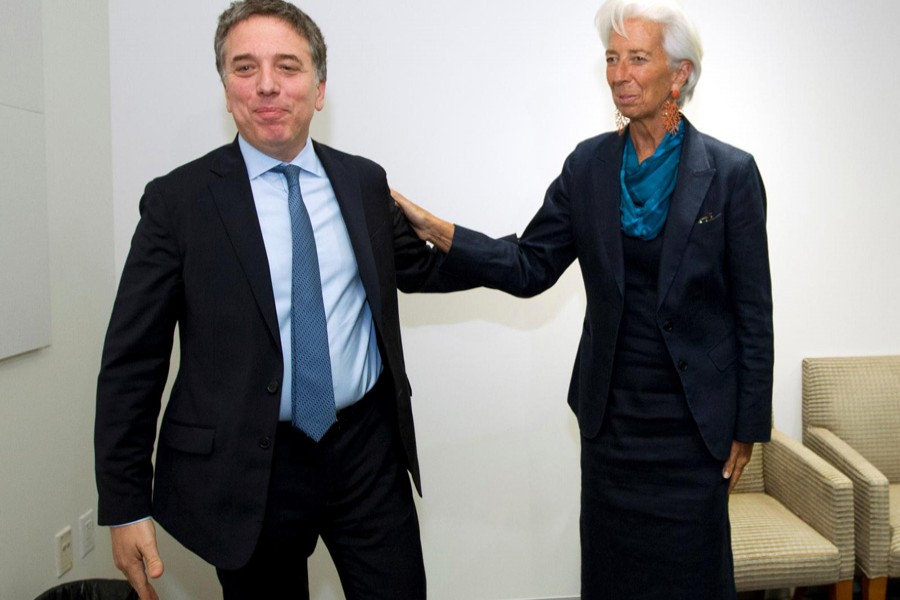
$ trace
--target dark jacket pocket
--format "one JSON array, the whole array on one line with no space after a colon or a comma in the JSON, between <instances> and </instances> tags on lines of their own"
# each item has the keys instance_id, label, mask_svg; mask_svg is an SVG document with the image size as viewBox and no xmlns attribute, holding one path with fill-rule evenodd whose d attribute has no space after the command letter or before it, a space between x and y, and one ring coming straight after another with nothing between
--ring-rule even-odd
<instances>
[{"instance_id":1,"label":"dark jacket pocket","mask_svg":"<svg viewBox=\"0 0 900 600\"><path fill-rule=\"evenodd\" d=\"M735 334L731 333L722 340L707 353L709 357L719 371L724 371L736 360L737 354L737 340Z\"/></svg>"},{"instance_id":2,"label":"dark jacket pocket","mask_svg":"<svg viewBox=\"0 0 900 600\"><path fill-rule=\"evenodd\" d=\"M215 429L187 426L164 421L160 434L160 443L173 449L188 453L205 455L212 452L215 433Z\"/></svg>"}]
</instances>

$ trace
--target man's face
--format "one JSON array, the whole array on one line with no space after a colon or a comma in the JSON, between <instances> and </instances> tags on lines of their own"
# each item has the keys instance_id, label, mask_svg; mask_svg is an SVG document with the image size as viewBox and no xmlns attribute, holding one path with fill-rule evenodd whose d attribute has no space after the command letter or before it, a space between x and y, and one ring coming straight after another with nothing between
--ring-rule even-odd
<instances>
[{"instance_id":1,"label":"man's face","mask_svg":"<svg viewBox=\"0 0 900 600\"><path fill-rule=\"evenodd\" d=\"M245 140L263 153L288 163L302 150L309 135L309 127L314 113L324 107L325 82L318 81L309 50L308 41L281 19L268 16L254 16L233 26L225 38L224 82L227 109L232 115L238 130Z\"/></svg>"}]
</instances>

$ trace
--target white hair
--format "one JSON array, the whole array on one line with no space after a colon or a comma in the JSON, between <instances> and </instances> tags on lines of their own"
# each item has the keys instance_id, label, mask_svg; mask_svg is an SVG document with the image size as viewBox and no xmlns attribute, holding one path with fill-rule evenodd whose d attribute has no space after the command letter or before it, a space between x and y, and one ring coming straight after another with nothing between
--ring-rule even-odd
<instances>
[{"instance_id":1,"label":"white hair","mask_svg":"<svg viewBox=\"0 0 900 600\"><path fill-rule=\"evenodd\" d=\"M627 38L623 22L630 18L642 19L660 24L663 31L663 48L668 58L670 70L674 71L685 59L693 64L692 72L681 90L681 95L677 102L682 106L691 98L701 73L701 64L703 53L702 45L696 29L681 7L673 0L607 0L599 9L595 18L595 24L604 47L608 49L610 37L613 31Z\"/></svg>"}]
</instances>

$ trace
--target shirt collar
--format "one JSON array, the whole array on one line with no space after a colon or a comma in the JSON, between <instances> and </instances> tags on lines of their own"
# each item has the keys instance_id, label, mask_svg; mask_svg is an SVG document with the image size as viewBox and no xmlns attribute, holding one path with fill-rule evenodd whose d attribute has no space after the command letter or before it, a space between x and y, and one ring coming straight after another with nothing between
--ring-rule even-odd
<instances>
[{"instance_id":1,"label":"shirt collar","mask_svg":"<svg viewBox=\"0 0 900 600\"><path fill-rule=\"evenodd\" d=\"M252 180L269 171L283 162L265 154L250 144L239 133L238 138L239 146L248 172L248 176ZM324 176L324 169L314 149L311 138L307 138L306 143L301 151L290 163L298 166L308 173L320 177Z\"/></svg>"}]
</instances>

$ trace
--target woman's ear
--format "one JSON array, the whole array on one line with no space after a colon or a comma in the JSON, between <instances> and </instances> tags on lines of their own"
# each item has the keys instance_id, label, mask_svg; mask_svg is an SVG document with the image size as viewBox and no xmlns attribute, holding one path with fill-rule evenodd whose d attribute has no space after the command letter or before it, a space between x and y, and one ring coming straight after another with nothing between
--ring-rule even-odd
<instances>
[{"instance_id":1,"label":"woman's ear","mask_svg":"<svg viewBox=\"0 0 900 600\"><path fill-rule=\"evenodd\" d=\"M688 60L682 60L676 69L673 83L680 89L682 87L687 83L688 79L693 71L693 63Z\"/></svg>"}]
</instances>

